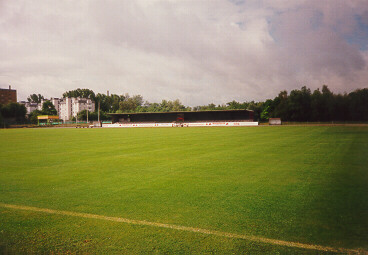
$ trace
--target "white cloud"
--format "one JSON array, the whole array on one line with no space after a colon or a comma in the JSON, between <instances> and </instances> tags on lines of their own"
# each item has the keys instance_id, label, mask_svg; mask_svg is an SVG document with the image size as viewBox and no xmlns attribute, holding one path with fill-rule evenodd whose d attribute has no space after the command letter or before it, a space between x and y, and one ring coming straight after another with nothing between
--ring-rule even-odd
<instances>
[{"instance_id":1,"label":"white cloud","mask_svg":"<svg viewBox=\"0 0 368 255\"><path fill-rule=\"evenodd\" d=\"M141 94L149 101L178 98L188 105L215 103L225 103L231 100L262 100L276 96L280 90L298 88L304 85L315 88L327 83L333 91L341 92L367 86L367 52L360 49L365 45L352 45L354 36L368 37L365 29L356 19L360 16L363 23L367 18L368 9L363 1L270 1L176 1L172 0L106 1L39 1L4 0L0 6L0 86L4 87L10 84L18 90L18 98L25 99L30 93L41 93L48 97L57 97L67 90L78 88L90 88L97 92Z\"/></svg>"}]
</instances>

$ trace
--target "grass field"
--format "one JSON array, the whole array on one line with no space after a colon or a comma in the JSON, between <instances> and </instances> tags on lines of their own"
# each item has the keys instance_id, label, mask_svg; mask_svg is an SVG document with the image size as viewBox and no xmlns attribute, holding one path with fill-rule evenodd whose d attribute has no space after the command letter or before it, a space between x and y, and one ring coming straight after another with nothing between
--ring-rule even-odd
<instances>
[{"instance_id":1,"label":"grass field","mask_svg":"<svg viewBox=\"0 0 368 255\"><path fill-rule=\"evenodd\" d=\"M162 223L286 241L348 249L368 250L368 127L264 127L206 128L152 128L130 129L22 129L0 130L0 203L85 213ZM15 209L0 206L0 253L99 253L103 254L120 253L167 253L322 254L322 251L285 246L249 240L156 227Z\"/></svg>"}]
</instances>

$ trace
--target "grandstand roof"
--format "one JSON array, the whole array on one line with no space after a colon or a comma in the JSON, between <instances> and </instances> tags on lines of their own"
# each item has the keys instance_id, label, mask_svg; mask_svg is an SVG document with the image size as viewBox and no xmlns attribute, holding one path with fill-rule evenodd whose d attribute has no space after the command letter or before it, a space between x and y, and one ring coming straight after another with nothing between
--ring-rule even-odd
<instances>
[{"instance_id":1,"label":"grandstand roof","mask_svg":"<svg viewBox=\"0 0 368 255\"><path fill-rule=\"evenodd\" d=\"M206 112L223 112L240 111L248 111L253 112L253 110L243 109L231 109L229 110L209 110L201 111L179 111L161 112L132 112L114 113L106 113L109 115L113 115L130 114L153 114L158 113L162 114L169 113L186 113L201 112L205 113Z\"/></svg>"}]
</instances>

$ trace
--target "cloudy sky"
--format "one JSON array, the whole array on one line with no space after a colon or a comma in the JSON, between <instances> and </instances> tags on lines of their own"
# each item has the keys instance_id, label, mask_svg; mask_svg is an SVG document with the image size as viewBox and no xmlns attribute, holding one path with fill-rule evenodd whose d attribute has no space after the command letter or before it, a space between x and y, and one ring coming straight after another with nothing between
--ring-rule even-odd
<instances>
[{"instance_id":1,"label":"cloudy sky","mask_svg":"<svg viewBox=\"0 0 368 255\"><path fill-rule=\"evenodd\" d=\"M299 0L101 0L0 0L0 87L7 88L10 83L18 92L18 100L25 100L30 93L40 93L47 97L60 97L64 91L80 88L89 88L98 93L140 94L149 102L157 102L163 99L179 99L186 105L192 106L213 103L225 103L234 99L240 101L273 99L281 90L291 90L305 85L313 89L326 84L335 92L349 92L357 88L368 87L368 0Z\"/></svg>"}]
</instances>

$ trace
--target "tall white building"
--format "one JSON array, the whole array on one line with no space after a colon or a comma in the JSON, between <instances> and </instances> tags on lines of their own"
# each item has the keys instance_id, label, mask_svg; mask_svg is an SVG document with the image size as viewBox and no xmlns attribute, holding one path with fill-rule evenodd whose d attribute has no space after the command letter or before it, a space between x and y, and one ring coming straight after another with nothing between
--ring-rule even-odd
<instances>
[{"instance_id":1,"label":"tall white building","mask_svg":"<svg viewBox=\"0 0 368 255\"><path fill-rule=\"evenodd\" d=\"M59 106L60 99L58 98L51 98L50 100L53 105L54 105L58 115L59 115L60 109L60 104Z\"/></svg>"},{"instance_id":2,"label":"tall white building","mask_svg":"<svg viewBox=\"0 0 368 255\"><path fill-rule=\"evenodd\" d=\"M85 98L81 98L77 97L79 98L65 98L58 100L58 112L59 118L63 120L64 121L70 120L74 117L76 117L79 112L84 110L88 110L89 112L93 112L95 108L95 104L91 99ZM52 103L54 104L56 109L56 103Z\"/></svg>"}]
</instances>

